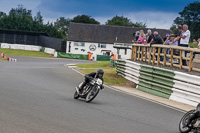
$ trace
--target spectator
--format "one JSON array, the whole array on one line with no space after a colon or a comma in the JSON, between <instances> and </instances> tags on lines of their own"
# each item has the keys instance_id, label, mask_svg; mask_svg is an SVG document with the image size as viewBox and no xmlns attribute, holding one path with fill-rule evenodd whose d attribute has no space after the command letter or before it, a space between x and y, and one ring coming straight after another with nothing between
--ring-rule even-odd
<instances>
[{"instance_id":1,"label":"spectator","mask_svg":"<svg viewBox=\"0 0 200 133\"><path fill-rule=\"evenodd\" d=\"M166 35L163 40L166 41L166 40L169 36L169 33L166 33Z\"/></svg>"},{"instance_id":2,"label":"spectator","mask_svg":"<svg viewBox=\"0 0 200 133\"><path fill-rule=\"evenodd\" d=\"M147 35L146 40L147 38L147 43L150 43L154 36L153 35L150 29L148 30L147 31Z\"/></svg>"},{"instance_id":3,"label":"spectator","mask_svg":"<svg viewBox=\"0 0 200 133\"><path fill-rule=\"evenodd\" d=\"M141 31L139 38L138 39L138 43L141 44L146 44L146 38L143 31L142 33Z\"/></svg>"},{"instance_id":4,"label":"spectator","mask_svg":"<svg viewBox=\"0 0 200 133\"><path fill-rule=\"evenodd\" d=\"M135 43L136 43L136 38L137 36L135 32L133 34L133 38L132 42Z\"/></svg>"},{"instance_id":5,"label":"spectator","mask_svg":"<svg viewBox=\"0 0 200 133\"><path fill-rule=\"evenodd\" d=\"M138 31L136 31L136 40L137 42L140 34L140 32Z\"/></svg>"},{"instance_id":6,"label":"spectator","mask_svg":"<svg viewBox=\"0 0 200 133\"><path fill-rule=\"evenodd\" d=\"M176 42L178 41L178 46L180 46L180 36L182 32L182 25L179 25L178 27L178 31L179 31L177 35L177 38L173 41Z\"/></svg>"},{"instance_id":7,"label":"spectator","mask_svg":"<svg viewBox=\"0 0 200 133\"><path fill-rule=\"evenodd\" d=\"M150 43L153 44L163 44L163 40L161 36L159 35L157 31L154 31L153 36L154 36L151 41Z\"/></svg>"},{"instance_id":8,"label":"spectator","mask_svg":"<svg viewBox=\"0 0 200 133\"><path fill-rule=\"evenodd\" d=\"M151 40L150 45L155 44L163 44L163 40L161 36L159 35L157 31L154 31L153 35L154 35L153 39ZM160 60L163 61L163 56L160 56ZM158 48L156 48L156 53L158 53ZM161 47L161 51L162 53L162 49ZM157 57L156 55L156 59L157 61Z\"/></svg>"},{"instance_id":9,"label":"spectator","mask_svg":"<svg viewBox=\"0 0 200 133\"><path fill-rule=\"evenodd\" d=\"M198 38L198 43L199 41L197 48L200 49L200 38Z\"/></svg>"},{"instance_id":10,"label":"spectator","mask_svg":"<svg viewBox=\"0 0 200 133\"><path fill-rule=\"evenodd\" d=\"M164 43L164 45L178 45L178 42L174 42L175 38L175 36L176 35L172 34L170 35L169 35L166 39ZM169 54L170 54L169 48L168 47L166 53ZM167 60L169 60L169 57L166 57Z\"/></svg>"},{"instance_id":11,"label":"spectator","mask_svg":"<svg viewBox=\"0 0 200 133\"><path fill-rule=\"evenodd\" d=\"M188 29L188 27L185 23L183 26L183 30L180 36L181 40L180 38L180 46L183 47L188 47L189 46L190 32ZM187 66L186 61L187 60L182 60L184 66ZM186 58L187 51L183 51L184 58L185 56Z\"/></svg>"}]
</instances>

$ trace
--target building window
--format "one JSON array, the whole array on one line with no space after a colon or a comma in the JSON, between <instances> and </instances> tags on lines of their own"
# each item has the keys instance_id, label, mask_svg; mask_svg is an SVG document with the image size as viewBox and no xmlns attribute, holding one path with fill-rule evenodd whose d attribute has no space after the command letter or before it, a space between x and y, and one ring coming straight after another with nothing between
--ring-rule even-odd
<instances>
[{"instance_id":1,"label":"building window","mask_svg":"<svg viewBox=\"0 0 200 133\"><path fill-rule=\"evenodd\" d=\"M75 48L75 50L78 50L78 48Z\"/></svg>"},{"instance_id":2,"label":"building window","mask_svg":"<svg viewBox=\"0 0 200 133\"><path fill-rule=\"evenodd\" d=\"M85 49L81 49L81 51L85 52Z\"/></svg>"},{"instance_id":3,"label":"building window","mask_svg":"<svg viewBox=\"0 0 200 133\"><path fill-rule=\"evenodd\" d=\"M84 47L85 46L85 42L74 42L74 46L79 46Z\"/></svg>"},{"instance_id":4,"label":"building window","mask_svg":"<svg viewBox=\"0 0 200 133\"><path fill-rule=\"evenodd\" d=\"M104 44L98 43L98 48L106 48L106 44Z\"/></svg>"}]
</instances>

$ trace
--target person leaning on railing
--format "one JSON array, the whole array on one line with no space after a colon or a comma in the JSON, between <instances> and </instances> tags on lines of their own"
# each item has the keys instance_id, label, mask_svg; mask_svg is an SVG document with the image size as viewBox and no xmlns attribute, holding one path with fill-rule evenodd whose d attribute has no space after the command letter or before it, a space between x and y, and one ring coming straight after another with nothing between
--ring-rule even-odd
<instances>
[{"instance_id":1,"label":"person leaning on railing","mask_svg":"<svg viewBox=\"0 0 200 133\"><path fill-rule=\"evenodd\" d=\"M178 43L179 42L174 42L175 39L176 41L176 39L174 34L170 34L166 39L164 43L164 45L176 45L177 47ZM170 50L171 49L167 48L166 53L169 54L170 54ZM166 57L167 60L169 60L169 57Z\"/></svg>"},{"instance_id":2,"label":"person leaning on railing","mask_svg":"<svg viewBox=\"0 0 200 133\"><path fill-rule=\"evenodd\" d=\"M161 36L159 35L157 31L154 31L153 36L154 34L154 36L150 43L150 46L154 44L163 44L163 40ZM163 56L160 56L160 61L163 61ZM158 48L156 48L156 53L158 53ZM162 53L162 49L161 47L161 51ZM156 55L156 59L157 61L157 57Z\"/></svg>"}]
</instances>

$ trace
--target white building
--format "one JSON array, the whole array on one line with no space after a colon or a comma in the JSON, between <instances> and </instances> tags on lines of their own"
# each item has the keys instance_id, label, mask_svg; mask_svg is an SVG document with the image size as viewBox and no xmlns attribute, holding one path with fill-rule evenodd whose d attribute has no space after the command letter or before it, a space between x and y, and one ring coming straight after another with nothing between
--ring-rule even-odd
<instances>
[{"instance_id":1,"label":"white building","mask_svg":"<svg viewBox=\"0 0 200 133\"><path fill-rule=\"evenodd\" d=\"M70 23L66 48L66 53L79 54L86 54L89 52L93 53L93 58L96 59L98 54L99 55L106 55L110 56L112 52L116 55L117 58L128 59L132 58L131 57L131 45L133 38L133 33L142 29L143 29L145 33L146 33L148 29L140 28L127 27L117 26L111 26L92 24L71 23ZM161 36L165 36L166 33L170 33L170 31L168 30L151 29L153 33L153 31L157 30Z\"/></svg>"}]
</instances>

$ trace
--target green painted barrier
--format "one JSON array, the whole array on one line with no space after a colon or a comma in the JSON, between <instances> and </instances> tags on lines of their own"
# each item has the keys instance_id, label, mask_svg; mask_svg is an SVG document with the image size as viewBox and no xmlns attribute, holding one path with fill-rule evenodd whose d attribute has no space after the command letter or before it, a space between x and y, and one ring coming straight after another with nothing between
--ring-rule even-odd
<instances>
[{"instance_id":1,"label":"green painted barrier","mask_svg":"<svg viewBox=\"0 0 200 133\"><path fill-rule=\"evenodd\" d=\"M159 67L154 67L154 69L153 73L156 74L161 75L166 77L173 78L175 75L174 71L166 69L158 68Z\"/></svg>"},{"instance_id":2,"label":"green painted barrier","mask_svg":"<svg viewBox=\"0 0 200 133\"><path fill-rule=\"evenodd\" d=\"M163 76L159 76L154 74L144 73L146 72L140 72L140 79L142 79L146 80L160 84L171 87L172 88L174 84L173 79L164 77Z\"/></svg>"},{"instance_id":3,"label":"green painted barrier","mask_svg":"<svg viewBox=\"0 0 200 133\"><path fill-rule=\"evenodd\" d=\"M58 52L58 56L56 57L61 58L66 58L75 59L88 60L88 55L76 54L72 54L68 53Z\"/></svg>"},{"instance_id":4,"label":"green painted barrier","mask_svg":"<svg viewBox=\"0 0 200 133\"><path fill-rule=\"evenodd\" d=\"M154 95L168 99L169 99L170 95L156 91L155 90L147 89L146 88L142 86L138 86L138 90L140 90Z\"/></svg>"},{"instance_id":5,"label":"green painted barrier","mask_svg":"<svg viewBox=\"0 0 200 133\"><path fill-rule=\"evenodd\" d=\"M146 89L146 91L144 92L150 91L148 92L154 91L152 92L157 92L157 94L155 95L162 97L164 96L162 95L166 96L163 98L169 98L173 91L172 92L171 87L165 86L152 82L151 82L144 80L139 79L139 83L138 87L141 88L142 86L142 90Z\"/></svg>"},{"instance_id":6,"label":"green painted barrier","mask_svg":"<svg viewBox=\"0 0 200 133\"><path fill-rule=\"evenodd\" d=\"M110 58L111 56L98 55L97 56L97 61L110 61Z\"/></svg>"}]
</instances>

